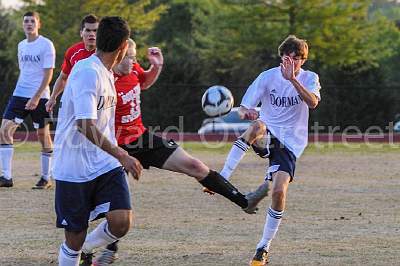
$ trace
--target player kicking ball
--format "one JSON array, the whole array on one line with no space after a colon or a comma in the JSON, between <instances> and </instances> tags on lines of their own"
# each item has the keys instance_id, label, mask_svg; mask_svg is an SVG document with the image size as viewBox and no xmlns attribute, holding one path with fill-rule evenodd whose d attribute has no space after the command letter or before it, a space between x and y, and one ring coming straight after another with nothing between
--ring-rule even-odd
<instances>
[{"instance_id":1,"label":"player kicking ball","mask_svg":"<svg viewBox=\"0 0 400 266\"><path fill-rule=\"evenodd\" d=\"M308 56L308 46L306 41L290 35L283 42L278 49L282 62L279 66L263 72L256 78L247 90L242 100L240 111L241 119L255 120L247 130L234 144L228 156L223 169L220 174L228 179L251 145L256 153L264 158L269 158L269 166L265 182L255 191L250 193L257 203L268 194L268 181L272 181L271 192L272 196L271 205L267 211L266 220L262 237L257 246L255 254L250 263L251 266L260 266L268 264L268 254L272 240L277 232L284 212L288 186L294 177L296 160L300 157L307 145L308 137L308 129L309 109L315 109L320 100L320 88L319 78L316 73L301 69ZM261 110L259 115L254 109L261 103Z\"/></svg>"},{"instance_id":2,"label":"player kicking ball","mask_svg":"<svg viewBox=\"0 0 400 266\"><path fill-rule=\"evenodd\" d=\"M172 140L167 140L153 134L146 129L142 123L140 103L140 97L141 91L149 88L156 80L160 74L163 63L163 58L161 50L157 47L149 48L147 57L151 65L150 70L144 71L136 61L136 45L133 40L128 40L129 44L127 53L122 62L114 67L115 79L115 85L117 93L116 121L116 134L118 141L118 145L128 152L132 156L137 158L145 169L152 167L169 170L175 172L182 173L195 178L200 184L232 201L243 209L246 213L253 213L257 210L251 198L247 198L217 172L210 169L201 161L191 156ZM115 259L117 248L117 243L113 243L106 248L94 261L94 265L106 265L112 263ZM92 242L87 240L83 247L83 252L90 258L93 251L93 247ZM90 265L92 259L88 258L85 265Z\"/></svg>"}]
</instances>

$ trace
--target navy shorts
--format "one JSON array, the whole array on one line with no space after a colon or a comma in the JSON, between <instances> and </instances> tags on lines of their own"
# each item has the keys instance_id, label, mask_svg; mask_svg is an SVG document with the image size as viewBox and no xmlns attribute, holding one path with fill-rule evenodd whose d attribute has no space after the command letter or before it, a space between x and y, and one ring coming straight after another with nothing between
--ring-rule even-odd
<instances>
[{"instance_id":1,"label":"navy shorts","mask_svg":"<svg viewBox=\"0 0 400 266\"><path fill-rule=\"evenodd\" d=\"M21 97L17 96L12 96L9 101L3 115L3 118L13 121L18 124L22 123L28 115L30 115L35 129L44 128L47 124L51 122L50 115L46 110L45 105L48 99L40 99L37 108L34 110L26 110L25 107L26 103L28 102L30 98Z\"/></svg>"},{"instance_id":2,"label":"navy shorts","mask_svg":"<svg viewBox=\"0 0 400 266\"><path fill-rule=\"evenodd\" d=\"M106 213L113 210L131 210L131 201L129 189L126 179L126 175L122 167L118 167L90 181L81 183L62 181L56 180L55 201L55 208L57 217L56 226L59 228L65 228L65 230L79 232L88 229L88 222L105 216Z\"/></svg>"},{"instance_id":3,"label":"navy shorts","mask_svg":"<svg viewBox=\"0 0 400 266\"><path fill-rule=\"evenodd\" d=\"M295 172L296 158L294 154L288 149L275 137L267 130L267 138L266 147L261 148L254 145L252 145L253 150L262 158L269 158L269 167L268 167L265 179L272 181L272 174L278 171L282 171L288 173L291 177L290 181L292 181L294 177Z\"/></svg>"},{"instance_id":4,"label":"navy shorts","mask_svg":"<svg viewBox=\"0 0 400 266\"><path fill-rule=\"evenodd\" d=\"M120 146L126 150L129 154L139 160L142 165L145 169L149 169L150 166L155 167L161 169L166 161L179 146L174 140L167 140L163 138L146 131L139 138L133 142L129 144Z\"/></svg>"}]
</instances>

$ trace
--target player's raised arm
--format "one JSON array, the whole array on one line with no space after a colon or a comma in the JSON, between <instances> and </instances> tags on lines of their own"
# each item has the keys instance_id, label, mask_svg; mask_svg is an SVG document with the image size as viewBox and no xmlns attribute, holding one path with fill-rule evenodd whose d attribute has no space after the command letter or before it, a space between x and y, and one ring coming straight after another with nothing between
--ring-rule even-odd
<instances>
[{"instance_id":1,"label":"player's raised arm","mask_svg":"<svg viewBox=\"0 0 400 266\"><path fill-rule=\"evenodd\" d=\"M295 64L300 64L296 62L306 60L302 58L294 58L294 59L289 56L284 56L282 59L282 63L280 64L282 75L285 79L289 80L292 84L301 97L308 106L308 107L312 109L316 108L319 102L319 100L317 96L313 93L306 89L306 87L302 84L299 81L296 77L296 68ZM301 66L304 62L300 62Z\"/></svg>"},{"instance_id":2,"label":"player's raised arm","mask_svg":"<svg viewBox=\"0 0 400 266\"><path fill-rule=\"evenodd\" d=\"M145 80L142 86L143 90L147 89L153 85L158 78L161 72L164 60L163 57L161 49L157 47L152 47L148 49L147 57L151 65L151 67L146 71L144 73Z\"/></svg>"}]
</instances>

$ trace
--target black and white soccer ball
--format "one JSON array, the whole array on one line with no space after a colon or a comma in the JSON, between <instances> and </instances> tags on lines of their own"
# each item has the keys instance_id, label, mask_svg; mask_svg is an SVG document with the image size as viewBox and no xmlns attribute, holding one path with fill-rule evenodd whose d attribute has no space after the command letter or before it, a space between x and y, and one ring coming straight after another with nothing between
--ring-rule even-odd
<instances>
[{"instance_id":1,"label":"black and white soccer ball","mask_svg":"<svg viewBox=\"0 0 400 266\"><path fill-rule=\"evenodd\" d=\"M211 117L215 117L224 115L230 112L233 106L234 102L233 96L229 89L223 86L218 85L208 88L202 97L202 108L207 115Z\"/></svg>"}]
</instances>

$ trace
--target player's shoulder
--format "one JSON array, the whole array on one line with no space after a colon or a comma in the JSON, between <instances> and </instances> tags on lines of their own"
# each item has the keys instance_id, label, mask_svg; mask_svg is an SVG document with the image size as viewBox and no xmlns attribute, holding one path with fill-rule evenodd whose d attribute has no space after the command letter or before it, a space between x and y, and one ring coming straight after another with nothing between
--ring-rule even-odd
<instances>
[{"instance_id":1,"label":"player's shoulder","mask_svg":"<svg viewBox=\"0 0 400 266\"><path fill-rule=\"evenodd\" d=\"M27 39L25 39L21 40L18 44L18 48L25 46L27 43Z\"/></svg>"},{"instance_id":2,"label":"player's shoulder","mask_svg":"<svg viewBox=\"0 0 400 266\"><path fill-rule=\"evenodd\" d=\"M305 75L306 78L311 79L319 78L318 74L310 70L308 70L302 69L303 75Z\"/></svg>"},{"instance_id":3,"label":"player's shoulder","mask_svg":"<svg viewBox=\"0 0 400 266\"><path fill-rule=\"evenodd\" d=\"M263 79L265 79L273 77L277 75L280 75L281 71L280 73L280 69L279 67L275 67L273 68L267 69L260 73L259 77Z\"/></svg>"},{"instance_id":4,"label":"player's shoulder","mask_svg":"<svg viewBox=\"0 0 400 266\"><path fill-rule=\"evenodd\" d=\"M89 57L78 61L77 61L72 70L71 74L80 72L79 73L83 76L92 77L101 75L101 67L96 56L93 55Z\"/></svg>"},{"instance_id":5,"label":"player's shoulder","mask_svg":"<svg viewBox=\"0 0 400 266\"><path fill-rule=\"evenodd\" d=\"M44 44L53 46L53 42L48 38L42 35L39 35L39 36L38 40L42 43Z\"/></svg>"},{"instance_id":6,"label":"player's shoulder","mask_svg":"<svg viewBox=\"0 0 400 266\"><path fill-rule=\"evenodd\" d=\"M77 52L82 49L84 49L84 44L83 42L80 42L76 43L72 45L68 48L67 47L66 54L71 54L71 55Z\"/></svg>"}]
</instances>

